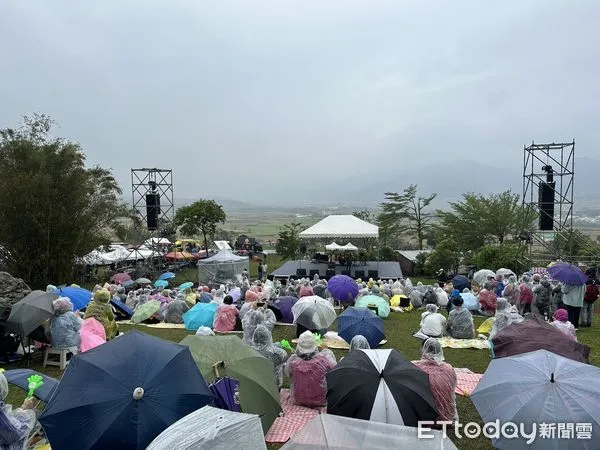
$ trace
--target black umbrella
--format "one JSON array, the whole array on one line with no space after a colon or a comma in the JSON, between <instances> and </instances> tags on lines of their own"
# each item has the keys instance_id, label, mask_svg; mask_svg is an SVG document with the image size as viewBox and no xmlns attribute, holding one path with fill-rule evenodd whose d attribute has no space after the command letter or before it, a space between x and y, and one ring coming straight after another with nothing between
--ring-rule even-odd
<instances>
[{"instance_id":1,"label":"black umbrella","mask_svg":"<svg viewBox=\"0 0 600 450\"><path fill-rule=\"evenodd\" d=\"M9 317L7 321L6 330L17 334L23 337L27 336L45 321L54 315L53 301L58 298L57 294L36 290L29 294L13 306Z\"/></svg>"},{"instance_id":2,"label":"black umbrella","mask_svg":"<svg viewBox=\"0 0 600 450\"><path fill-rule=\"evenodd\" d=\"M416 427L419 421L434 421L439 417L429 383L429 376L403 357L400 353L393 349L384 350L353 350L333 369L326 375L328 388L327 399L327 413L364 420Z\"/></svg>"}]
</instances>

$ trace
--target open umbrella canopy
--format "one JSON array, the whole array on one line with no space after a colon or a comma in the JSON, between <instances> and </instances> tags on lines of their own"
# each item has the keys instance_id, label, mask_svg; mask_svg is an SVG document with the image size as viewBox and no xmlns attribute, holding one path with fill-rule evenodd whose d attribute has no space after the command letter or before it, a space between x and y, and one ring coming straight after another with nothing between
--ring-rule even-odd
<instances>
[{"instance_id":1,"label":"open umbrella canopy","mask_svg":"<svg viewBox=\"0 0 600 450\"><path fill-rule=\"evenodd\" d=\"M172 272L164 272L166 273L162 273L159 278L161 280L167 280L172 279L176 277L176 274Z\"/></svg>"},{"instance_id":2,"label":"open umbrella canopy","mask_svg":"<svg viewBox=\"0 0 600 450\"><path fill-rule=\"evenodd\" d=\"M194 331L201 327L213 328L214 317L219 305L215 303L197 303L196 305L183 314L183 318L186 330Z\"/></svg>"},{"instance_id":3,"label":"open umbrella canopy","mask_svg":"<svg viewBox=\"0 0 600 450\"><path fill-rule=\"evenodd\" d=\"M58 385L58 380L30 369L16 369L12 370L8 370L3 372L8 382L17 386L25 391L29 391L29 383L28 378L33 375L38 375L42 377L43 381L43 385L34 391L34 396L43 402L47 403L50 399Z\"/></svg>"},{"instance_id":4,"label":"open umbrella canopy","mask_svg":"<svg viewBox=\"0 0 600 450\"><path fill-rule=\"evenodd\" d=\"M138 306L135 311L131 319L134 323L140 323L151 318L155 314L160 311L161 303L157 300L151 300Z\"/></svg>"},{"instance_id":5,"label":"open umbrella canopy","mask_svg":"<svg viewBox=\"0 0 600 450\"><path fill-rule=\"evenodd\" d=\"M548 272L553 279L561 282L565 284L574 285L580 286L585 284L588 279L587 275L577 266L575 265L564 263L557 263L552 266L548 268Z\"/></svg>"},{"instance_id":6,"label":"open umbrella canopy","mask_svg":"<svg viewBox=\"0 0 600 450\"><path fill-rule=\"evenodd\" d=\"M151 280L147 278L142 277L137 279L136 278L135 283L136 283L140 285L147 285L151 284Z\"/></svg>"},{"instance_id":7,"label":"open umbrella canopy","mask_svg":"<svg viewBox=\"0 0 600 450\"><path fill-rule=\"evenodd\" d=\"M355 303L355 307L369 308L367 307L372 306L377 307L377 314L382 318L387 318L391 312L390 306L384 298L379 296L373 295L366 295L359 298Z\"/></svg>"},{"instance_id":8,"label":"open umbrella canopy","mask_svg":"<svg viewBox=\"0 0 600 450\"><path fill-rule=\"evenodd\" d=\"M111 281L115 282L114 283L123 285L126 282L131 281L131 278L129 274L125 273L117 273L111 277Z\"/></svg>"},{"instance_id":9,"label":"open umbrella canopy","mask_svg":"<svg viewBox=\"0 0 600 450\"><path fill-rule=\"evenodd\" d=\"M368 308L362 308L350 307L343 312L337 319L338 323L338 335L343 338L346 342L350 343L353 337L357 335L361 335L365 337L369 343L370 347L374 349L378 346L385 336L383 320Z\"/></svg>"},{"instance_id":10,"label":"open umbrella canopy","mask_svg":"<svg viewBox=\"0 0 600 450\"><path fill-rule=\"evenodd\" d=\"M496 271L496 275L500 275L506 278L507 278L512 275L512 276L516 276L516 274L512 270L505 268L501 268Z\"/></svg>"},{"instance_id":11,"label":"open umbrella canopy","mask_svg":"<svg viewBox=\"0 0 600 450\"><path fill-rule=\"evenodd\" d=\"M327 413L364 420L417 427L419 421L436 420L438 416L429 380L429 376L393 349L383 350L353 350L327 373Z\"/></svg>"},{"instance_id":12,"label":"open umbrella canopy","mask_svg":"<svg viewBox=\"0 0 600 450\"><path fill-rule=\"evenodd\" d=\"M183 291L189 288L192 288L193 286L193 282L184 282L186 283L182 283L179 287L180 290Z\"/></svg>"},{"instance_id":13,"label":"open umbrella canopy","mask_svg":"<svg viewBox=\"0 0 600 450\"><path fill-rule=\"evenodd\" d=\"M344 275L335 275L329 280L327 288L333 298L343 303L352 303L358 294L359 288L355 280L348 276Z\"/></svg>"},{"instance_id":14,"label":"open umbrella canopy","mask_svg":"<svg viewBox=\"0 0 600 450\"><path fill-rule=\"evenodd\" d=\"M213 297L210 293L206 292L201 292L199 297L198 300L201 303L208 303L212 302L213 298Z\"/></svg>"},{"instance_id":15,"label":"open umbrella canopy","mask_svg":"<svg viewBox=\"0 0 600 450\"><path fill-rule=\"evenodd\" d=\"M491 270L485 269L481 269L474 273L472 281L480 286L484 286L483 285L488 279L490 277L494 278L496 274L496 273Z\"/></svg>"},{"instance_id":16,"label":"open umbrella canopy","mask_svg":"<svg viewBox=\"0 0 600 450\"><path fill-rule=\"evenodd\" d=\"M129 319L133 316L134 312L132 309L119 299L113 298L110 302L113 307L118 311L119 315L123 316L124 318Z\"/></svg>"},{"instance_id":17,"label":"open umbrella canopy","mask_svg":"<svg viewBox=\"0 0 600 450\"><path fill-rule=\"evenodd\" d=\"M526 430L531 430L533 425L548 424L589 424L591 439L577 440L574 429L570 440L561 440L556 430L556 440L537 439L529 445L524 440L499 438L493 440L493 445L499 449L585 449L600 448L600 369L594 366L574 361L544 350L532 352L500 359L492 360L485 373L471 397L484 422L489 423L498 420L502 423L510 422L524 425Z\"/></svg>"},{"instance_id":18,"label":"open umbrella canopy","mask_svg":"<svg viewBox=\"0 0 600 450\"><path fill-rule=\"evenodd\" d=\"M261 355L254 349L245 345L239 337L230 335L216 336L188 336L180 342L189 346L192 354L200 370L208 382L213 382L216 378L214 367L215 364L222 362L224 366L219 368L219 375L228 376L240 381L239 390L239 399L242 412L261 415L263 430L267 432L281 411L279 394L275 380L272 362Z\"/></svg>"},{"instance_id":19,"label":"open umbrella canopy","mask_svg":"<svg viewBox=\"0 0 600 450\"><path fill-rule=\"evenodd\" d=\"M298 302L298 298L291 296L281 296L271 303L279 312L281 318L278 318L281 322L286 323L293 323L294 317L292 310L293 306Z\"/></svg>"},{"instance_id":20,"label":"open umbrella canopy","mask_svg":"<svg viewBox=\"0 0 600 450\"><path fill-rule=\"evenodd\" d=\"M168 286L169 284L170 283L166 280L160 279L156 281L155 280L154 287L159 288L164 288Z\"/></svg>"},{"instance_id":21,"label":"open umbrella canopy","mask_svg":"<svg viewBox=\"0 0 600 450\"><path fill-rule=\"evenodd\" d=\"M6 324L6 331L15 333L23 337L27 336L33 331L54 315L53 301L58 298L58 294L37 290L32 292L15 304L13 306Z\"/></svg>"},{"instance_id":22,"label":"open umbrella canopy","mask_svg":"<svg viewBox=\"0 0 600 450\"><path fill-rule=\"evenodd\" d=\"M518 323L514 323L504 328L497 333L492 340L492 347L495 358L508 357L543 349L576 361L587 363L589 358L590 350L588 346L570 339L566 339L561 331L546 322L537 316Z\"/></svg>"},{"instance_id":23,"label":"open umbrella canopy","mask_svg":"<svg viewBox=\"0 0 600 450\"><path fill-rule=\"evenodd\" d=\"M241 296L241 289L238 287L231 289L228 293L232 298L234 303L236 303L240 300Z\"/></svg>"},{"instance_id":24,"label":"open umbrella canopy","mask_svg":"<svg viewBox=\"0 0 600 450\"><path fill-rule=\"evenodd\" d=\"M92 298L92 292L86 289L78 287L65 287L59 289L54 293L58 293L60 296L67 297L71 300L74 310L82 310L87 307Z\"/></svg>"},{"instance_id":25,"label":"open umbrella canopy","mask_svg":"<svg viewBox=\"0 0 600 450\"><path fill-rule=\"evenodd\" d=\"M76 355L72 358L58 387L39 420L43 427L53 450L72 449L144 449L157 435L181 418L206 405L213 399L205 381L194 362L188 347L173 343L136 331L130 332L90 351ZM65 424L68 424L69 432L65 433Z\"/></svg>"},{"instance_id":26,"label":"open umbrella canopy","mask_svg":"<svg viewBox=\"0 0 600 450\"><path fill-rule=\"evenodd\" d=\"M462 291L466 288L471 289L471 283L469 279L466 276L462 275L456 275L452 280L452 284L454 288L460 291Z\"/></svg>"},{"instance_id":27,"label":"open umbrella canopy","mask_svg":"<svg viewBox=\"0 0 600 450\"><path fill-rule=\"evenodd\" d=\"M294 317L294 322L301 325L310 330L319 330L328 328L337 317L335 310L330 302L318 296L308 296L302 298L292 306L292 313Z\"/></svg>"},{"instance_id":28,"label":"open umbrella canopy","mask_svg":"<svg viewBox=\"0 0 600 450\"><path fill-rule=\"evenodd\" d=\"M182 450L232 450L237 449L260 450L266 449L260 418L255 415L227 411L209 406L206 406L179 420L164 431L148 446L147 450L177 449Z\"/></svg>"}]
</instances>

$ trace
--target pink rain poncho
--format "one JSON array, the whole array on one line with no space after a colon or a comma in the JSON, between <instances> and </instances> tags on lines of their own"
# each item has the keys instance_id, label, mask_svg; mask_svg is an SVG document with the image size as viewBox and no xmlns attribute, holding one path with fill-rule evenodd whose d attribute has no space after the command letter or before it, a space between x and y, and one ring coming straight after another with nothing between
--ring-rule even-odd
<instances>
[{"instance_id":1,"label":"pink rain poncho","mask_svg":"<svg viewBox=\"0 0 600 450\"><path fill-rule=\"evenodd\" d=\"M432 393L434 397L440 420L447 421L458 421L458 416L456 405L456 400L455 391L457 384L457 378L454 369L450 364L443 362L443 351L440 343L435 338L430 338L425 341L422 351L422 359L414 364L428 374Z\"/></svg>"},{"instance_id":2,"label":"pink rain poncho","mask_svg":"<svg viewBox=\"0 0 600 450\"><path fill-rule=\"evenodd\" d=\"M328 349L318 352L316 341L314 336L310 331L306 331L299 338L295 355L290 356L285 367L285 373L290 377L291 381L290 386L292 399L295 405L310 407L317 407L326 405L327 386L325 377L327 372L336 365L335 355Z\"/></svg>"},{"instance_id":3,"label":"pink rain poncho","mask_svg":"<svg viewBox=\"0 0 600 450\"><path fill-rule=\"evenodd\" d=\"M550 324L559 330L564 333L566 337L572 340L577 341L576 331L574 326L568 319L568 313L566 309L557 309L553 316L554 321Z\"/></svg>"},{"instance_id":4,"label":"pink rain poncho","mask_svg":"<svg viewBox=\"0 0 600 450\"><path fill-rule=\"evenodd\" d=\"M486 282L484 285L484 289L481 290L479 294L479 300L481 309L484 314L490 316L494 314L496 310L497 296L493 289L493 284L490 282Z\"/></svg>"},{"instance_id":5,"label":"pink rain poncho","mask_svg":"<svg viewBox=\"0 0 600 450\"><path fill-rule=\"evenodd\" d=\"M220 304L217 310L214 318L213 327L214 331L219 332L225 332L234 331L236 327L236 319L240 313L235 305Z\"/></svg>"},{"instance_id":6,"label":"pink rain poncho","mask_svg":"<svg viewBox=\"0 0 600 450\"><path fill-rule=\"evenodd\" d=\"M94 318L89 318L84 320L80 331L81 337L81 352L85 352L105 343L106 341L106 332L104 326L99 321Z\"/></svg>"}]
</instances>

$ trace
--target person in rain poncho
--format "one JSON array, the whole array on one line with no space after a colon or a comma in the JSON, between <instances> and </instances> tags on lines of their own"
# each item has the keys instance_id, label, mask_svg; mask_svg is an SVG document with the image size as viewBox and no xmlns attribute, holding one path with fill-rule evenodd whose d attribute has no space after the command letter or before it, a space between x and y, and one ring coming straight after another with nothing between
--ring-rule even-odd
<instances>
[{"instance_id":1,"label":"person in rain poncho","mask_svg":"<svg viewBox=\"0 0 600 450\"><path fill-rule=\"evenodd\" d=\"M195 335L200 336L215 336L215 334L211 328L203 326L201 327L199 327L195 334Z\"/></svg>"},{"instance_id":2,"label":"person in rain poncho","mask_svg":"<svg viewBox=\"0 0 600 450\"><path fill-rule=\"evenodd\" d=\"M213 329L218 332L224 332L235 331L238 327L238 321L241 328L241 323L239 317L240 313L235 305L233 305L233 298L228 294L224 299L222 304L218 308L215 314L213 325Z\"/></svg>"},{"instance_id":3,"label":"person in rain poncho","mask_svg":"<svg viewBox=\"0 0 600 450\"><path fill-rule=\"evenodd\" d=\"M508 279L508 282L505 287L501 295L504 298L512 305L517 306L518 309L520 298L520 287L517 281L516 276L510 275Z\"/></svg>"},{"instance_id":4,"label":"person in rain poncho","mask_svg":"<svg viewBox=\"0 0 600 450\"><path fill-rule=\"evenodd\" d=\"M127 306L132 309L136 307L138 300L135 290L134 292L133 290L128 292L127 297L125 301L126 306Z\"/></svg>"},{"instance_id":5,"label":"person in rain poncho","mask_svg":"<svg viewBox=\"0 0 600 450\"><path fill-rule=\"evenodd\" d=\"M411 305L415 308L420 308L422 305L423 295L419 290L415 289L414 289L410 292L409 296Z\"/></svg>"},{"instance_id":6,"label":"person in rain poncho","mask_svg":"<svg viewBox=\"0 0 600 450\"><path fill-rule=\"evenodd\" d=\"M196 304L199 297L199 293L194 292L191 288L186 288L183 293L185 302L189 305L188 306L192 307Z\"/></svg>"},{"instance_id":7,"label":"person in rain poncho","mask_svg":"<svg viewBox=\"0 0 600 450\"><path fill-rule=\"evenodd\" d=\"M475 332L472 314L466 309L463 306L464 301L462 297L459 296L452 299L453 308L448 317L446 328L447 333L452 337L456 339L473 339Z\"/></svg>"},{"instance_id":8,"label":"person in rain poncho","mask_svg":"<svg viewBox=\"0 0 600 450\"><path fill-rule=\"evenodd\" d=\"M550 304L552 296L552 288L549 281L544 277L540 282L540 283L533 288L533 292L535 296L534 305L536 307L539 314L547 319L550 317Z\"/></svg>"},{"instance_id":9,"label":"person in rain poncho","mask_svg":"<svg viewBox=\"0 0 600 450\"><path fill-rule=\"evenodd\" d=\"M501 297L504 290L506 286L503 275L497 275L495 279L495 284L494 282L496 297Z\"/></svg>"},{"instance_id":10,"label":"person in rain poncho","mask_svg":"<svg viewBox=\"0 0 600 450\"><path fill-rule=\"evenodd\" d=\"M118 331L118 327L115 321L115 316L109 303L110 299L110 295L109 291L105 289L100 290L95 292L92 301L88 305L83 319L94 318L105 327L107 341L115 337Z\"/></svg>"},{"instance_id":11,"label":"person in rain poncho","mask_svg":"<svg viewBox=\"0 0 600 450\"><path fill-rule=\"evenodd\" d=\"M520 290L519 307L518 305L519 313L523 315L531 312L531 306L535 297L533 293L533 286L531 282L531 278L527 275L523 275L520 286Z\"/></svg>"},{"instance_id":12,"label":"person in rain poncho","mask_svg":"<svg viewBox=\"0 0 600 450\"><path fill-rule=\"evenodd\" d=\"M553 316L553 322L550 324L565 334L566 337L572 340L577 341L576 331L574 326L568 319L568 311L565 309L557 309Z\"/></svg>"},{"instance_id":13,"label":"person in rain poncho","mask_svg":"<svg viewBox=\"0 0 600 450\"><path fill-rule=\"evenodd\" d=\"M439 420L444 421L458 421L455 391L457 384L457 377L453 367L449 364L444 362L443 352L441 344L436 339L430 338L425 341L422 350L422 358L414 364L428 374L432 393L434 397L437 410L439 414Z\"/></svg>"},{"instance_id":14,"label":"person in rain poncho","mask_svg":"<svg viewBox=\"0 0 600 450\"><path fill-rule=\"evenodd\" d=\"M564 284L562 287L563 297L563 302L568 313L569 320L575 327L579 326L580 315L583 304L583 301L585 296L586 286L584 285L579 286L575 285Z\"/></svg>"},{"instance_id":15,"label":"person in rain poncho","mask_svg":"<svg viewBox=\"0 0 600 450\"><path fill-rule=\"evenodd\" d=\"M496 308L497 296L494 290L494 285L492 281L488 281L484 283L484 287L479 293L479 298L481 313L486 316L492 316L495 312Z\"/></svg>"},{"instance_id":16,"label":"person in rain poncho","mask_svg":"<svg viewBox=\"0 0 600 450\"><path fill-rule=\"evenodd\" d=\"M288 356L287 352L283 349L273 344L271 332L264 325L258 325L254 332L251 345L256 350L262 355L273 363L276 382L279 389L281 389L283 382L283 368Z\"/></svg>"},{"instance_id":17,"label":"person in rain poncho","mask_svg":"<svg viewBox=\"0 0 600 450\"><path fill-rule=\"evenodd\" d=\"M556 280L551 280L552 292L552 301L553 311L556 311L558 309L565 309L563 301L562 284Z\"/></svg>"},{"instance_id":18,"label":"person in rain poncho","mask_svg":"<svg viewBox=\"0 0 600 450\"><path fill-rule=\"evenodd\" d=\"M12 405L6 404L5 401L9 391L8 382L2 370L0 372L0 448L6 450L21 450L29 448L27 443L37 423L35 408L37 400L33 398L25 400L20 408L13 409Z\"/></svg>"},{"instance_id":19,"label":"person in rain poncho","mask_svg":"<svg viewBox=\"0 0 600 450\"><path fill-rule=\"evenodd\" d=\"M319 280L319 281L313 288L314 295L316 295L324 299L327 299L328 295L327 294L327 287L323 281L324 280Z\"/></svg>"},{"instance_id":20,"label":"person in rain poncho","mask_svg":"<svg viewBox=\"0 0 600 450\"><path fill-rule=\"evenodd\" d=\"M325 374L336 365L336 359L334 354L328 349L324 349L319 353L315 337L310 331L306 331L299 338L297 344L296 353L290 356L285 366L285 374L290 377L290 386L292 399L295 405L310 407L318 407L326 405L327 386Z\"/></svg>"},{"instance_id":21,"label":"person in rain poncho","mask_svg":"<svg viewBox=\"0 0 600 450\"><path fill-rule=\"evenodd\" d=\"M586 290L585 290L583 306L581 312L581 320L580 327L591 327L594 307L595 302L600 298L600 288L597 284L596 280L590 279L586 284Z\"/></svg>"},{"instance_id":22,"label":"person in rain poncho","mask_svg":"<svg viewBox=\"0 0 600 450\"><path fill-rule=\"evenodd\" d=\"M56 286L49 284L48 286L47 284L46 291L48 293L53 293L58 290Z\"/></svg>"},{"instance_id":23,"label":"person in rain poncho","mask_svg":"<svg viewBox=\"0 0 600 450\"><path fill-rule=\"evenodd\" d=\"M308 281L306 281L299 291L299 296L300 298L314 295L313 289Z\"/></svg>"},{"instance_id":24,"label":"person in rain poncho","mask_svg":"<svg viewBox=\"0 0 600 450\"><path fill-rule=\"evenodd\" d=\"M221 304L223 303L224 295L224 291L221 289L219 289L214 293L212 302L211 303Z\"/></svg>"},{"instance_id":25,"label":"person in rain poncho","mask_svg":"<svg viewBox=\"0 0 600 450\"><path fill-rule=\"evenodd\" d=\"M269 309L255 303L252 309L245 314L242 320L243 340L246 344L251 345L253 333L258 325L264 325L272 333L276 320L274 313Z\"/></svg>"},{"instance_id":26,"label":"person in rain poncho","mask_svg":"<svg viewBox=\"0 0 600 450\"><path fill-rule=\"evenodd\" d=\"M513 323L517 323L523 320L522 316L519 315L515 307L510 305L510 303L506 300L508 299L500 298L497 301L497 307L494 322L490 334L490 339L494 338L498 332L505 328Z\"/></svg>"},{"instance_id":27,"label":"person in rain poncho","mask_svg":"<svg viewBox=\"0 0 600 450\"><path fill-rule=\"evenodd\" d=\"M320 279L319 274L315 274L314 276L311 285L312 283L313 288L319 283Z\"/></svg>"},{"instance_id":28,"label":"person in rain poncho","mask_svg":"<svg viewBox=\"0 0 600 450\"><path fill-rule=\"evenodd\" d=\"M419 281L417 284L416 289L417 290L422 294L424 295L427 290L427 288L423 283Z\"/></svg>"},{"instance_id":29,"label":"person in rain poncho","mask_svg":"<svg viewBox=\"0 0 600 450\"><path fill-rule=\"evenodd\" d=\"M370 349L370 346L367 340L364 336L360 335L355 335L352 339L350 343L350 350L361 349Z\"/></svg>"},{"instance_id":30,"label":"person in rain poncho","mask_svg":"<svg viewBox=\"0 0 600 450\"><path fill-rule=\"evenodd\" d=\"M442 308L448 307L447 306L449 302L449 298L447 294L445 292L440 286L436 286L434 289L437 299L437 305Z\"/></svg>"},{"instance_id":31,"label":"person in rain poncho","mask_svg":"<svg viewBox=\"0 0 600 450\"><path fill-rule=\"evenodd\" d=\"M182 293L178 293L173 301L167 304L164 313L164 323L180 324L184 323L183 318L183 314L189 310L190 308L186 301L184 296Z\"/></svg>"},{"instance_id":32,"label":"person in rain poncho","mask_svg":"<svg viewBox=\"0 0 600 450\"><path fill-rule=\"evenodd\" d=\"M438 307L434 304L426 304L426 311L422 313L421 327L420 331L424 334L431 337L441 337L446 327L447 320L442 314L438 313Z\"/></svg>"},{"instance_id":33,"label":"person in rain poncho","mask_svg":"<svg viewBox=\"0 0 600 450\"><path fill-rule=\"evenodd\" d=\"M430 304L436 305L438 300L437 296L434 290L434 287L430 285L431 286L427 286L425 293L423 297L423 304L427 305Z\"/></svg>"},{"instance_id":34,"label":"person in rain poncho","mask_svg":"<svg viewBox=\"0 0 600 450\"><path fill-rule=\"evenodd\" d=\"M115 297L119 300L123 302L126 300L127 296L125 291L125 287L119 285L116 290L116 292Z\"/></svg>"},{"instance_id":35,"label":"person in rain poncho","mask_svg":"<svg viewBox=\"0 0 600 450\"><path fill-rule=\"evenodd\" d=\"M53 302L54 308L54 315L50 321L51 344L54 349L68 349L74 353L78 352L81 347L81 337L79 333L83 322L80 317L76 316L73 310L73 305L68 297L60 297Z\"/></svg>"}]
</instances>

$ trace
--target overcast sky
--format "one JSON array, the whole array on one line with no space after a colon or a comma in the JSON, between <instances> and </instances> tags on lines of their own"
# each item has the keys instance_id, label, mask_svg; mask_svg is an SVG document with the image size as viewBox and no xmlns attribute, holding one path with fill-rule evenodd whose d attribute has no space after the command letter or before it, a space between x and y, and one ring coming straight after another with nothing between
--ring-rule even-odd
<instances>
[{"instance_id":1,"label":"overcast sky","mask_svg":"<svg viewBox=\"0 0 600 450\"><path fill-rule=\"evenodd\" d=\"M130 191L130 168L151 166L174 169L175 197L227 197L248 201L279 201L283 195L299 195L307 185L315 186L397 166L424 166L436 161L475 159L502 166L515 165L521 170L522 147L533 139L540 142L577 139L577 155L589 157L600 155L600 113L597 106L600 95L600 0L516 0L507 2L422 0L232 1L221 0L135 1L28 0L0 2L0 128L17 124L22 114L43 111L60 123L59 135L81 142L90 163L112 167L126 191Z\"/></svg>"}]
</instances>

